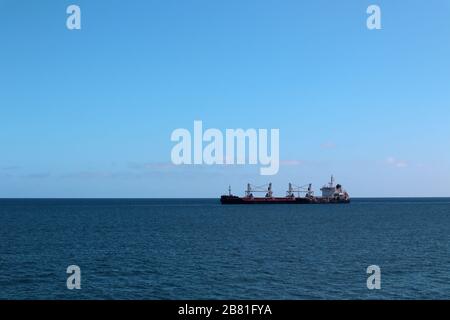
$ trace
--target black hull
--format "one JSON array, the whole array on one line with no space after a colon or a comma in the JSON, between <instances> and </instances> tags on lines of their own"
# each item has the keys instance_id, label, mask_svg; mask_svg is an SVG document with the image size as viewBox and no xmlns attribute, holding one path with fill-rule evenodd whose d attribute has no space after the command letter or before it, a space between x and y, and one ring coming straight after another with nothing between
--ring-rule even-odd
<instances>
[{"instance_id":1,"label":"black hull","mask_svg":"<svg viewBox=\"0 0 450 320\"><path fill-rule=\"evenodd\" d=\"M350 199L344 199L322 198L315 197L311 198L301 198L303 197L292 198L245 198L234 196L221 196L220 201L223 204L345 204L350 203Z\"/></svg>"}]
</instances>

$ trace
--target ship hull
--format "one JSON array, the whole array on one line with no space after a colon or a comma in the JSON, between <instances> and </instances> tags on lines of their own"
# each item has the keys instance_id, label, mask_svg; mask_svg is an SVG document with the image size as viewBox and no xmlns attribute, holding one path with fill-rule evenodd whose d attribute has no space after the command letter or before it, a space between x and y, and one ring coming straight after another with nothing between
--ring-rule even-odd
<instances>
[{"instance_id":1,"label":"ship hull","mask_svg":"<svg viewBox=\"0 0 450 320\"><path fill-rule=\"evenodd\" d=\"M257 197L249 198L245 197L229 196L221 196L220 201L223 204L343 204L350 203L350 199L340 199L326 198L314 197L310 198L302 197L291 198L287 197L274 197L270 198L266 197Z\"/></svg>"}]
</instances>

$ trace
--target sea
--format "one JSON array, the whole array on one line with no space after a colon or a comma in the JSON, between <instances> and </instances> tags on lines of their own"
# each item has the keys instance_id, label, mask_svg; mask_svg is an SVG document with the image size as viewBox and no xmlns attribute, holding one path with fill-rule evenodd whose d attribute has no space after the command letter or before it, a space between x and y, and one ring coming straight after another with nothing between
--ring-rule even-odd
<instances>
[{"instance_id":1,"label":"sea","mask_svg":"<svg viewBox=\"0 0 450 320\"><path fill-rule=\"evenodd\" d=\"M349 204L329 205L221 205L218 199L0 199L0 299L270 299L450 299L450 198L357 198ZM68 289L67 280L72 274L66 269L74 264L80 271L80 289ZM369 289L367 283L371 273L367 270L369 266L379 266L379 289Z\"/></svg>"}]
</instances>

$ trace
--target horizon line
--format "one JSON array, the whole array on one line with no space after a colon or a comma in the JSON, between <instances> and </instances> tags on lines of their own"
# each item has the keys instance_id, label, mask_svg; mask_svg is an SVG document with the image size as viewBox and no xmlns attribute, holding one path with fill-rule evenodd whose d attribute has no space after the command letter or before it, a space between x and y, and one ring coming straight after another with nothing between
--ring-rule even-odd
<instances>
[{"instance_id":1,"label":"horizon line","mask_svg":"<svg viewBox=\"0 0 450 320\"><path fill-rule=\"evenodd\" d=\"M0 201L3 200L219 200L220 196L216 197L0 197ZM349 199L450 199L450 196L389 196L367 197L361 196L359 197L352 197Z\"/></svg>"}]
</instances>

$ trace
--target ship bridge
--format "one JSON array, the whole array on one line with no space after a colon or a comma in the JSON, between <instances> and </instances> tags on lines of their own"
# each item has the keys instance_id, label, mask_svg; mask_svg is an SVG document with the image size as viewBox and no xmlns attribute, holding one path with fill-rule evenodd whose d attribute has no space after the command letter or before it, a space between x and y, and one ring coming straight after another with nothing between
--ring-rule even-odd
<instances>
[{"instance_id":1,"label":"ship bridge","mask_svg":"<svg viewBox=\"0 0 450 320\"><path fill-rule=\"evenodd\" d=\"M329 183L325 185L320 189L322 193L322 197L327 198L329 198L333 197L336 191L336 187L334 183L334 179L333 174Z\"/></svg>"}]
</instances>

